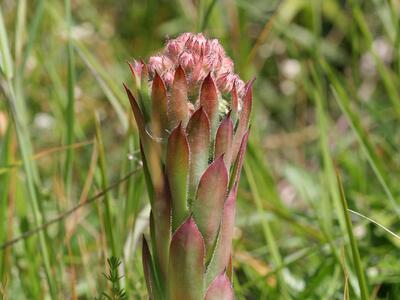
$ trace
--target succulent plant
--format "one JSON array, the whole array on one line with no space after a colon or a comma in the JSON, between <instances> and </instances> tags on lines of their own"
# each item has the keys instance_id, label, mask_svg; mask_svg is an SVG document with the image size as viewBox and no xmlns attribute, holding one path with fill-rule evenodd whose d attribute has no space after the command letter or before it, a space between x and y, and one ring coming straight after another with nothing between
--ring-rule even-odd
<instances>
[{"instance_id":1,"label":"succulent plant","mask_svg":"<svg viewBox=\"0 0 400 300\"><path fill-rule=\"evenodd\" d=\"M125 85L139 132L143 167L151 205L150 226L150 247L144 237L142 251L143 267L150 299L192 300L203 299L233 299L232 278L232 241L238 184L248 137L248 126L252 103L252 80L246 84L234 73L232 60L226 55L218 40L207 39L201 34L184 33L175 39L169 40L161 54L150 57L148 64L134 60L130 65L135 83L134 93Z\"/></svg>"}]
</instances>

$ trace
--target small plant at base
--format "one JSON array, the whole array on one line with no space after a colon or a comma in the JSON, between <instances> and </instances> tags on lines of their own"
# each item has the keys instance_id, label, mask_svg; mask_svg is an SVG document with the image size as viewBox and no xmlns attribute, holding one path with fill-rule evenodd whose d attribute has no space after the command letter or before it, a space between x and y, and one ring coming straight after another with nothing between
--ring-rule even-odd
<instances>
[{"instance_id":1,"label":"small plant at base","mask_svg":"<svg viewBox=\"0 0 400 300\"><path fill-rule=\"evenodd\" d=\"M125 290L120 288L119 284L119 280L123 277L119 275L119 270L118 270L121 263L120 259L112 256L112 257L107 259L107 261L109 268L108 274L102 273L109 282L111 286L109 293L105 292L102 292L101 296L95 298L95 300L126 300L127 296Z\"/></svg>"}]
</instances>

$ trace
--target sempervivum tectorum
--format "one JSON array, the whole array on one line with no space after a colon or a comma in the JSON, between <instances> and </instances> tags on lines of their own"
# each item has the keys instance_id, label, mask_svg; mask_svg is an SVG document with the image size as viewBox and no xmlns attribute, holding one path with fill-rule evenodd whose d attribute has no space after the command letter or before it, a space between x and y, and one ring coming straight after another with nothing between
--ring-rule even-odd
<instances>
[{"instance_id":1,"label":"sempervivum tectorum","mask_svg":"<svg viewBox=\"0 0 400 300\"><path fill-rule=\"evenodd\" d=\"M248 125L252 102L252 82L246 84L234 73L233 63L217 40L206 39L202 34L185 33L174 39L168 41L162 53L151 57L148 63L134 61L130 65L136 84L135 95L125 86L132 108L139 132L143 165L151 206L150 225L151 247L143 240L143 265L150 299L192 300L203 299L233 299L231 252L235 213L236 193L248 137Z\"/></svg>"}]
</instances>

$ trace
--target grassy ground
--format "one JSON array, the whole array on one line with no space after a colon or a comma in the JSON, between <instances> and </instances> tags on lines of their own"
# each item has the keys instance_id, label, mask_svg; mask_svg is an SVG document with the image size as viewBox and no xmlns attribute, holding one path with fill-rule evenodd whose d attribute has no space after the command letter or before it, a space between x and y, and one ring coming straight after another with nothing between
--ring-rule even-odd
<instances>
[{"instance_id":1,"label":"grassy ground","mask_svg":"<svg viewBox=\"0 0 400 300\"><path fill-rule=\"evenodd\" d=\"M130 58L145 58L161 48L166 37L186 31L204 31L208 36L219 38L235 62L237 71L246 80L256 76L252 131L239 193L237 227L234 243L234 286L237 299L400 299L400 281L399 238L395 233L400 229L400 134L400 3L394 0L305 0L135 1L1 0L0 39L1 84L0 103L0 245L0 295L5 299L92 299L111 287L102 273L107 272L107 258L114 255L122 259L120 270L124 276L120 283L130 299L146 299L138 240L142 232L147 232L146 217L149 209L138 157L138 140L121 82L132 82L126 62Z\"/></svg>"}]
</instances>

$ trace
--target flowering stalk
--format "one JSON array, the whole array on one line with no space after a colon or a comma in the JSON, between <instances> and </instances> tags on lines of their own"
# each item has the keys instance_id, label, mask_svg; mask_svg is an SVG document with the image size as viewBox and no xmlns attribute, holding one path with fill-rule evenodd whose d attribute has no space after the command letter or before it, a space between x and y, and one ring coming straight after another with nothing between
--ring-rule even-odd
<instances>
[{"instance_id":1,"label":"flowering stalk","mask_svg":"<svg viewBox=\"0 0 400 300\"><path fill-rule=\"evenodd\" d=\"M150 224L151 248L144 237L142 259L150 299L192 300L203 299L233 299L231 249L235 214L237 189L248 137L248 125L252 102L252 81L246 84L233 72L233 63L217 40L208 40L201 34L184 33L175 39L169 40L161 54L150 57L148 64L134 61L130 66L136 85L137 100L129 88L125 85L139 132L143 165L151 206Z\"/></svg>"}]
</instances>

